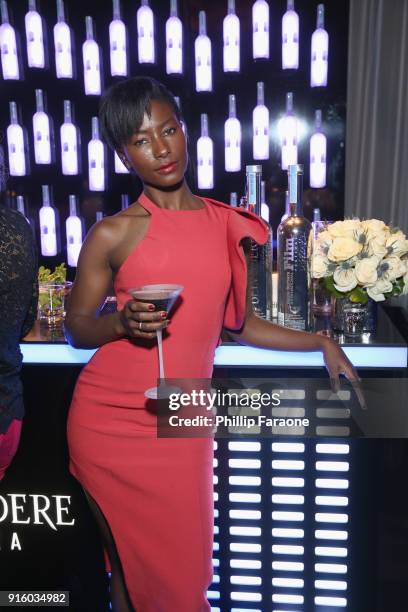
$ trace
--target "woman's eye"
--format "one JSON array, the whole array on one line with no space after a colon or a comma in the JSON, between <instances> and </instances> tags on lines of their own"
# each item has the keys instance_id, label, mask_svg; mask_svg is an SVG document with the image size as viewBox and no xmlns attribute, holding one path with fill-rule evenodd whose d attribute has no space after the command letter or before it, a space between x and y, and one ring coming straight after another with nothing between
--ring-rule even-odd
<instances>
[{"instance_id":1,"label":"woman's eye","mask_svg":"<svg viewBox=\"0 0 408 612\"><path fill-rule=\"evenodd\" d=\"M140 146L143 145L146 141L146 139L141 139L134 142L135 147L136 146Z\"/></svg>"},{"instance_id":2,"label":"woman's eye","mask_svg":"<svg viewBox=\"0 0 408 612\"><path fill-rule=\"evenodd\" d=\"M174 127L170 127L172 128L168 128L165 130L165 134L167 135L171 135L175 133L176 132L176 128Z\"/></svg>"}]
</instances>

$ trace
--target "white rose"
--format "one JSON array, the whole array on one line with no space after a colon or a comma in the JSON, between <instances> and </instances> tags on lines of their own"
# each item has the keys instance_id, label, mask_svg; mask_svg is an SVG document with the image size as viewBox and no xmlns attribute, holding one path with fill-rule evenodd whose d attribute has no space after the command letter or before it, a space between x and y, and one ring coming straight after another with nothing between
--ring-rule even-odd
<instances>
[{"instance_id":1,"label":"white rose","mask_svg":"<svg viewBox=\"0 0 408 612\"><path fill-rule=\"evenodd\" d=\"M379 289L378 284L375 284L367 288L366 291L370 298L377 302L385 300L385 296L381 290L381 286Z\"/></svg>"},{"instance_id":2,"label":"white rose","mask_svg":"<svg viewBox=\"0 0 408 612\"><path fill-rule=\"evenodd\" d=\"M374 219L370 219L368 220L362 220L361 224L369 240L370 239L378 235L388 228L382 220Z\"/></svg>"},{"instance_id":3,"label":"white rose","mask_svg":"<svg viewBox=\"0 0 408 612\"><path fill-rule=\"evenodd\" d=\"M326 257L322 256L319 254L313 254L311 261L311 270L313 278L320 278L324 277L328 275L328 265L329 263Z\"/></svg>"},{"instance_id":4,"label":"white rose","mask_svg":"<svg viewBox=\"0 0 408 612\"><path fill-rule=\"evenodd\" d=\"M392 291L393 285L391 281L383 279L379 279L375 285L377 290L382 293L388 293L388 292Z\"/></svg>"},{"instance_id":5,"label":"white rose","mask_svg":"<svg viewBox=\"0 0 408 612\"><path fill-rule=\"evenodd\" d=\"M390 254L400 257L404 255L408 252L408 241L403 233L400 231L389 235L386 241L385 245L387 249L390 249Z\"/></svg>"},{"instance_id":6,"label":"white rose","mask_svg":"<svg viewBox=\"0 0 408 612\"><path fill-rule=\"evenodd\" d=\"M327 230L332 238L342 237L346 237L350 238L353 237L354 233L360 230L361 232L361 224L360 220L356 219L348 219L341 221L336 221L335 223L328 225Z\"/></svg>"},{"instance_id":7,"label":"white rose","mask_svg":"<svg viewBox=\"0 0 408 612\"><path fill-rule=\"evenodd\" d=\"M372 284L376 283L378 276L377 272L378 260L376 257L370 257L362 259L356 264L355 269L355 275L358 281L361 285L365 285Z\"/></svg>"},{"instance_id":8,"label":"white rose","mask_svg":"<svg viewBox=\"0 0 408 612\"><path fill-rule=\"evenodd\" d=\"M337 290L341 292L346 292L350 291L356 287L358 283L353 268L343 269L339 266L335 271L333 275L334 285Z\"/></svg>"},{"instance_id":9,"label":"white rose","mask_svg":"<svg viewBox=\"0 0 408 612\"><path fill-rule=\"evenodd\" d=\"M379 264L380 273L380 277L386 280L392 281L404 275L406 271L406 267L404 262L396 256L385 257Z\"/></svg>"},{"instance_id":10,"label":"white rose","mask_svg":"<svg viewBox=\"0 0 408 612\"><path fill-rule=\"evenodd\" d=\"M331 244L327 255L330 260L337 263L351 258L358 254L362 249L363 245L357 242L351 238L345 237L338 237L333 240L333 243Z\"/></svg>"},{"instance_id":11,"label":"white rose","mask_svg":"<svg viewBox=\"0 0 408 612\"><path fill-rule=\"evenodd\" d=\"M370 255L374 255L381 259L386 255L388 251L385 245L386 244L387 236L383 231L379 234L368 241L368 251Z\"/></svg>"}]
</instances>

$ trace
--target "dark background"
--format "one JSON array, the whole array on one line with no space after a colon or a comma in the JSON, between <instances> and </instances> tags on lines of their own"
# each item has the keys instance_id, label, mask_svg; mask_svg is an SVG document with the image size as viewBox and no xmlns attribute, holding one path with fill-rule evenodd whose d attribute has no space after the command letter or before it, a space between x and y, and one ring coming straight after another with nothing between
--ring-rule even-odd
<instances>
[{"instance_id":1,"label":"dark background","mask_svg":"<svg viewBox=\"0 0 408 612\"><path fill-rule=\"evenodd\" d=\"M324 218L342 218L344 206L344 146L346 111L348 24L348 0L331 0L325 3L326 18L325 26L329 34L329 65L328 86L324 88L310 88L310 38L316 26L317 0L297 0L295 5L300 21L300 67L295 72L281 69L281 20L286 8L286 0L270 1L270 60L252 60L252 2L236 0L236 10L241 26L241 73L224 73L222 67L222 28L228 2L215 2L207 0L179 0L179 15L183 22L184 75L165 75L165 23L169 15L170 2L154 0L150 2L155 18L156 50L156 65L138 63L136 13L141 3L128 0L122 0L122 18L128 29L129 76L151 75L163 81L181 100L181 106L188 128L191 161L188 176L191 187L198 192L194 168L196 161L196 142L200 134L200 114L205 111L209 117L210 134L215 146L215 188L201 193L229 203L230 192L243 193L245 181L245 165L252 162L252 112L256 102L256 82L265 82L265 102L270 111L271 134L270 159L262 163L272 224L275 231L284 211L284 192L287 184L286 175L280 168L280 146L276 136L276 121L284 113L286 92L293 91L295 114L307 124L308 133L299 144L298 162L305 164L305 193L304 200L306 215L311 217L313 207L320 206ZM97 210L112 214L120 209L120 194L128 193L133 202L142 187L136 177L115 174L113 153L108 151L107 159L108 171L106 192L89 192L87 181L87 144L91 137L91 117L98 114L99 97L84 95L82 59L82 45L85 39L85 16L91 14L102 57L103 87L107 87L119 79L110 76L108 27L112 17L112 4L110 0L65 1L66 20L73 31L76 79L57 79L55 75L53 28L56 22L56 3L52 0L37 0L37 7L44 20L44 29L48 45L48 68L44 70L27 68L24 18L28 4L25 0L8 0L10 20L19 36L23 77L21 81L2 81L0 88L0 130L7 150L5 131L9 122L9 100L17 101L22 124L27 130L31 174L25 177L9 177L4 199L8 205L15 206L15 195L24 194L30 217L35 218L38 243L38 211L41 205L41 184L52 185L54 202L60 213L62 252L55 258L42 258L41 263L52 266L65 260L65 220L68 215L68 195L73 192L78 196L80 209L87 231L94 222ZM47 111L54 122L56 162L51 166L35 165L32 137L32 116L35 111L35 88L44 89ZM74 120L81 134L82 173L77 176L63 176L61 172L59 130L63 120L63 99L69 99L73 102ZM309 139L314 127L314 112L318 107L323 110L323 128L328 140L327 189L308 189ZM194 41L198 33L198 12L203 9L207 12L207 33L212 43L213 69L213 93L195 92ZM242 125L242 167L240 172L228 173L224 171L224 123L228 115L228 94L237 94L237 115Z\"/></svg>"}]
</instances>

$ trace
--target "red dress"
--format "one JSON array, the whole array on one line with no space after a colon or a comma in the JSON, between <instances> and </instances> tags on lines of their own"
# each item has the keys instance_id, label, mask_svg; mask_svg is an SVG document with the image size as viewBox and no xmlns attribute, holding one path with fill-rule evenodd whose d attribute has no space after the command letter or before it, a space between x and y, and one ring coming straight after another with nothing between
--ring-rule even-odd
<instances>
[{"instance_id":1,"label":"red dress","mask_svg":"<svg viewBox=\"0 0 408 612\"><path fill-rule=\"evenodd\" d=\"M202 612L211 610L205 594L212 580L213 502L213 440L209 438L156 438L156 416L147 410L144 390L155 385L158 377L157 343L142 343L121 339L102 346L82 371L77 383L68 419L68 435L71 471L98 504L109 524L123 568L126 583L133 606L140 612ZM211 378L214 356L223 325L231 329L240 329L245 314L246 264L240 240L248 235L261 244L267 240L267 227L258 217L242 209L232 209L227 205L205 198L201 209L178 211L159 208L142 193L138 201L151 215L146 234L120 267L115 279L115 289L119 310L129 298L128 288L155 283L174 283L183 285L184 289L173 309L169 329L162 337L166 378Z\"/></svg>"}]
</instances>

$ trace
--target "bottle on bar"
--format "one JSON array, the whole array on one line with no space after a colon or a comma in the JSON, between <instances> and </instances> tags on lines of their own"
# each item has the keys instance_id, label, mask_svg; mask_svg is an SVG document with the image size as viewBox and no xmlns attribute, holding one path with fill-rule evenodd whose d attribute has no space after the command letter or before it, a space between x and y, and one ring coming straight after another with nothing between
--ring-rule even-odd
<instances>
[{"instance_id":1,"label":"bottle on bar","mask_svg":"<svg viewBox=\"0 0 408 612\"><path fill-rule=\"evenodd\" d=\"M1 0L0 6L1 12L0 39L0 45L1 61L4 80L16 80L20 79L20 75L17 44L15 30L12 26L9 21L8 6L6 0Z\"/></svg>"},{"instance_id":2,"label":"bottle on bar","mask_svg":"<svg viewBox=\"0 0 408 612\"><path fill-rule=\"evenodd\" d=\"M24 132L23 128L18 121L18 116L17 105L15 101L10 101L9 105L10 111L10 123L6 130L8 144L9 166L9 171L11 176L24 176L27 174L26 159L26 152Z\"/></svg>"},{"instance_id":3,"label":"bottle on bar","mask_svg":"<svg viewBox=\"0 0 408 612\"><path fill-rule=\"evenodd\" d=\"M50 189L49 185L42 185L42 206L39 211L40 229L41 255L46 256L56 256L58 252L57 225L57 217L55 208L51 204L50 193Z\"/></svg>"},{"instance_id":4,"label":"bottle on bar","mask_svg":"<svg viewBox=\"0 0 408 612\"><path fill-rule=\"evenodd\" d=\"M253 311L259 316L268 320L272 320L272 289L271 285L272 263L272 237L270 229L268 239L265 245L258 245L255 241L251 241L250 264L251 294ZM259 165L248 165L246 168L246 208L261 217L261 187L262 167Z\"/></svg>"},{"instance_id":5,"label":"bottle on bar","mask_svg":"<svg viewBox=\"0 0 408 612\"><path fill-rule=\"evenodd\" d=\"M57 22L53 29L55 53L56 74L57 78L73 78L73 65L72 56L71 31L65 20L64 4L63 0L57 0Z\"/></svg>"},{"instance_id":6,"label":"bottle on bar","mask_svg":"<svg viewBox=\"0 0 408 612\"><path fill-rule=\"evenodd\" d=\"M183 26L178 14L177 0L170 0L170 16L166 22L166 70L167 74L183 74Z\"/></svg>"},{"instance_id":7,"label":"bottle on bar","mask_svg":"<svg viewBox=\"0 0 408 612\"><path fill-rule=\"evenodd\" d=\"M277 239L278 293L278 323L292 329L305 330L309 329L309 301L307 248L311 224L302 213L303 166L295 164L288 167L289 189L289 203L290 207L289 216L281 222L278 228Z\"/></svg>"},{"instance_id":8,"label":"bottle on bar","mask_svg":"<svg viewBox=\"0 0 408 612\"><path fill-rule=\"evenodd\" d=\"M196 92L205 91L212 91L212 48L210 39L207 35L206 24L206 15L205 11L199 11L199 34L195 41L195 65L196 87Z\"/></svg>"},{"instance_id":9,"label":"bottle on bar","mask_svg":"<svg viewBox=\"0 0 408 612\"><path fill-rule=\"evenodd\" d=\"M127 46L127 36L126 27L121 17L120 0L113 0L113 19L110 23L109 28L110 54L110 68L112 76L128 76Z\"/></svg>"},{"instance_id":10,"label":"bottle on bar","mask_svg":"<svg viewBox=\"0 0 408 612\"><path fill-rule=\"evenodd\" d=\"M92 137L88 144L88 171L89 189L92 191L105 191L105 152L104 145L100 138L99 131L99 122L98 117L92 117L91 126L92 124Z\"/></svg>"},{"instance_id":11,"label":"bottle on bar","mask_svg":"<svg viewBox=\"0 0 408 612\"><path fill-rule=\"evenodd\" d=\"M197 177L199 189L213 189L214 185L214 170L213 163L214 153L213 140L209 137L208 120L208 115L204 113L201 116L201 135L197 142Z\"/></svg>"},{"instance_id":12,"label":"bottle on bar","mask_svg":"<svg viewBox=\"0 0 408 612\"><path fill-rule=\"evenodd\" d=\"M86 95L100 95L101 93L100 53L99 46L96 41L94 35L93 18L90 16L86 16L85 20L86 26L86 39L82 46L83 65L84 75L84 87Z\"/></svg>"},{"instance_id":13,"label":"bottle on bar","mask_svg":"<svg viewBox=\"0 0 408 612\"><path fill-rule=\"evenodd\" d=\"M78 214L76 196L70 193L69 198L69 215L66 220L67 260L69 266L76 268L83 240L83 231L82 222Z\"/></svg>"},{"instance_id":14,"label":"bottle on bar","mask_svg":"<svg viewBox=\"0 0 408 612\"><path fill-rule=\"evenodd\" d=\"M51 147L51 139L50 120L44 109L43 89L35 89L36 101L36 111L33 117L33 124L34 146L35 160L36 164L51 164L52 160Z\"/></svg>"},{"instance_id":15,"label":"bottle on bar","mask_svg":"<svg viewBox=\"0 0 408 612\"><path fill-rule=\"evenodd\" d=\"M76 127L72 121L72 113L71 102L68 100L64 100L64 122L61 126L60 130L61 152L61 157L62 173L65 175L77 175L79 171L78 144L78 132Z\"/></svg>"},{"instance_id":16,"label":"bottle on bar","mask_svg":"<svg viewBox=\"0 0 408 612\"><path fill-rule=\"evenodd\" d=\"M27 51L28 66L34 68L45 68L45 57L43 37L43 26L41 17L37 10L36 0L29 0L28 5L29 10L25 16L26 43Z\"/></svg>"},{"instance_id":17,"label":"bottle on bar","mask_svg":"<svg viewBox=\"0 0 408 612\"><path fill-rule=\"evenodd\" d=\"M154 15L152 9L150 8L148 0L141 0L141 5L137 12L138 51L138 59L139 63L155 63L155 44L154 21Z\"/></svg>"}]
</instances>

